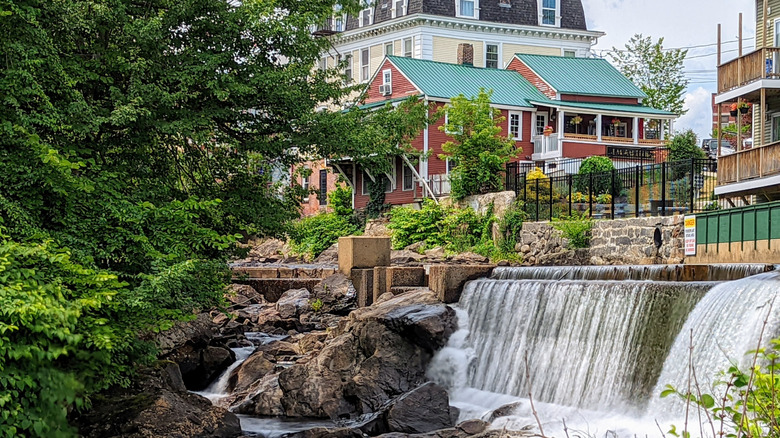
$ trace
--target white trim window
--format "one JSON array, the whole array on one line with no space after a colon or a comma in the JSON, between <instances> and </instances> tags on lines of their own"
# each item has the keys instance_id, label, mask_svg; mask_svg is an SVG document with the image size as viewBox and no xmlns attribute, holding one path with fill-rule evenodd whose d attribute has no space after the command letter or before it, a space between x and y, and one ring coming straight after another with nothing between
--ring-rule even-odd
<instances>
[{"instance_id":1,"label":"white trim window","mask_svg":"<svg viewBox=\"0 0 780 438\"><path fill-rule=\"evenodd\" d=\"M405 14L406 8L406 1L404 0L395 0L393 3L392 14L392 18L393 18L399 17L407 14Z\"/></svg>"},{"instance_id":2,"label":"white trim window","mask_svg":"<svg viewBox=\"0 0 780 438\"><path fill-rule=\"evenodd\" d=\"M548 126L548 113L541 113L537 112L535 119L535 135L543 135L545 126Z\"/></svg>"},{"instance_id":3,"label":"white trim window","mask_svg":"<svg viewBox=\"0 0 780 438\"><path fill-rule=\"evenodd\" d=\"M576 51L574 50L568 50L564 49L563 52L563 57L574 58L576 57Z\"/></svg>"},{"instance_id":4,"label":"white trim window","mask_svg":"<svg viewBox=\"0 0 780 438\"><path fill-rule=\"evenodd\" d=\"M454 159L451 157L446 157L445 160L446 164L445 168L447 176L448 175L449 175L454 168L456 167L456 163Z\"/></svg>"},{"instance_id":5,"label":"white trim window","mask_svg":"<svg viewBox=\"0 0 780 438\"><path fill-rule=\"evenodd\" d=\"M361 57L360 61L361 73L361 82L368 81L369 77L369 50L370 49L366 48L361 50Z\"/></svg>"},{"instance_id":6,"label":"white trim window","mask_svg":"<svg viewBox=\"0 0 780 438\"><path fill-rule=\"evenodd\" d=\"M772 114L771 132L771 136L772 142L780 141L780 114Z\"/></svg>"},{"instance_id":7,"label":"white trim window","mask_svg":"<svg viewBox=\"0 0 780 438\"><path fill-rule=\"evenodd\" d=\"M328 64L327 57L324 57L320 59L318 63L318 69L323 71L326 70L327 70Z\"/></svg>"},{"instance_id":8,"label":"white trim window","mask_svg":"<svg viewBox=\"0 0 780 438\"><path fill-rule=\"evenodd\" d=\"M413 39L411 38L406 38L402 40L403 48L403 56L405 57L412 58L413 56Z\"/></svg>"},{"instance_id":9,"label":"white trim window","mask_svg":"<svg viewBox=\"0 0 780 438\"><path fill-rule=\"evenodd\" d=\"M384 53L386 56L390 56L394 55L394 43L392 42L388 42L390 43L385 43L384 48Z\"/></svg>"},{"instance_id":10,"label":"white trim window","mask_svg":"<svg viewBox=\"0 0 780 438\"><path fill-rule=\"evenodd\" d=\"M392 85L392 71L389 69L384 69L382 73L383 82L383 85Z\"/></svg>"},{"instance_id":11,"label":"white trim window","mask_svg":"<svg viewBox=\"0 0 780 438\"><path fill-rule=\"evenodd\" d=\"M560 14L560 0L539 0L538 4L539 12L539 21L540 25L549 26L560 26L559 20Z\"/></svg>"},{"instance_id":12,"label":"white trim window","mask_svg":"<svg viewBox=\"0 0 780 438\"><path fill-rule=\"evenodd\" d=\"M501 50L501 46L497 43L485 43L485 49L484 51L485 55L484 66L487 68L491 68L496 69L500 68Z\"/></svg>"},{"instance_id":13,"label":"white trim window","mask_svg":"<svg viewBox=\"0 0 780 438\"><path fill-rule=\"evenodd\" d=\"M514 112L510 111L508 115L508 130L510 138L517 141L522 140L522 112Z\"/></svg>"},{"instance_id":14,"label":"white trim window","mask_svg":"<svg viewBox=\"0 0 780 438\"><path fill-rule=\"evenodd\" d=\"M347 54L345 58L346 62L344 71L345 81L345 85L349 85L354 81L353 74L353 60L351 54Z\"/></svg>"},{"instance_id":15,"label":"white trim window","mask_svg":"<svg viewBox=\"0 0 780 438\"><path fill-rule=\"evenodd\" d=\"M369 0L365 0L362 2L363 8L359 14L359 27L369 26L369 25L373 24L373 9Z\"/></svg>"},{"instance_id":16,"label":"white trim window","mask_svg":"<svg viewBox=\"0 0 780 438\"><path fill-rule=\"evenodd\" d=\"M479 19L479 0L455 0L456 12L456 17L466 18L470 18Z\"/></svg>"},{"instance_id":17,"label":"white trim window","mask_svg":"<svg viewBox=\"0 0 780 438\"><path fill-rule=\"evenodd\" d=\"M461 127L457 127L458 129L454 131L449 129L448 111L445 111L444 126L444 132L449 135L462 134L462 130L463 132L462 125Z\"/></svg>"},{"instance_id":18,"label":"white trim window","mask_svg":"<svg viewBox=\"0 0 780 438\"><path fill-rule=\"evenodd\" d=\"M402 191L410 191L414 190L414 174L408 165L405 162L402 167Z\"/></svg>"},{"instance_id":19,"label":"white trim window","mask_svg":"<svg viewBox=\"0 0 780 438\"><path fill-rule=\"evenodd\" d=\"M302 189L306 192L304 196L303 201L308 202L309 200L310 177L311 175L310 169L307 165L304 168L305 170L303 174L307 176L302 176L301 185Z\"/></svg>"}]
</instances>

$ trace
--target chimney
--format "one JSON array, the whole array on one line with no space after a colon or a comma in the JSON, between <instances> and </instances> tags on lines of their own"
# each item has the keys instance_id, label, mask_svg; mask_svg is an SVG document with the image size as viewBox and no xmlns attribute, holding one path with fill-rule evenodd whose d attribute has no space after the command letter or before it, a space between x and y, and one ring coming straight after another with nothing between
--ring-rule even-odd
<instances>
[{"instance_id":1,"label":"chimney","mask_svg":"<svg viewBox=\"0 0 780 438\"><path fill-rule=\"evenodd\" d=\"M465 43L459 43L457 51L457 62L462 65L473 66L473 60L474 56L473 51L473 45Z\"/></svg>"}]
</instances>

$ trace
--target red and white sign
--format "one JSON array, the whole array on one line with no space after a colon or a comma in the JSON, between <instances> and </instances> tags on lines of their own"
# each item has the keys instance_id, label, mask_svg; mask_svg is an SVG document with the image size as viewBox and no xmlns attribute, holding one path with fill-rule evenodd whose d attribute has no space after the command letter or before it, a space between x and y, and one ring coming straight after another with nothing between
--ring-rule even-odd
<instances>
[{"instance_id":1,"label":"red and white sign","mask_svg":"<svg viewBox=\"0 0 780 438\"><path fill-rule=\"evenodd\" d=\"M684 216L684 248L686 256L696 256L696 216Z\"/></svg>"}]
</instances>

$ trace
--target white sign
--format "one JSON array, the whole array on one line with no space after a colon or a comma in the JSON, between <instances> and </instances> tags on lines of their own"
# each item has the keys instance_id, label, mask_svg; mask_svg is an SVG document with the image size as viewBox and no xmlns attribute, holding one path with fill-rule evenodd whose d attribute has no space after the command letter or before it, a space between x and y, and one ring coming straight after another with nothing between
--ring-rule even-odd
<instances>
[{"instance_id":1,"label":"white sign","mask_svg":"<svg viewBox=\"0 0 780 438\"><path fill-rule=\"evenodd\" d=\"M686 256L696 256L696 216L684 216L684 248Z\"/></svg>"}]
</instances>

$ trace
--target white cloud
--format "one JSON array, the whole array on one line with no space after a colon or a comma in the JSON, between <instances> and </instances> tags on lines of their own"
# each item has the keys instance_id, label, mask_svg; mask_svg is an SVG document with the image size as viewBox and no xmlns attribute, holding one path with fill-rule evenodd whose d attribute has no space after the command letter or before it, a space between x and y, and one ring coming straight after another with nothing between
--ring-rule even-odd
<instances>
[{"instance_id":1,"label":"white cloud","mask_svg":"<svg viewBox=\"0 0 780 438\"><path fill-rule=\"evenodd\" d=\"M704 138L710 138L712 131L712 117L711 92L702 87L699 87L685 95L685 108L688 110L686 114L680 117L675 124L675 129L677 132L688 129L693 129L700 140Z\"/></svg>"},{"instance_id":2,"label":"white cloud","mask_svg":"<svg viewBox=\"0 0 780 438\"><path fill-rule=\"evenodd\" d=\"M589 29L607 33L593 49L597 55L603 56L613 47L620 49L635 34L639 33L655 38L664 37L664 46L668 48L703 46L690 49L685 64L685 72L690 81L685 98L688 113L679 119L676 125L677 129L693 129L700 138L711 135L711 117L710 94L716 91L716 60L717 24L722 24L723 61L735 58L737 54L738 14L743 12L744 53L752 51L755 45L755 1L750 0L582 0Z\"/></svg>"}]
</instances>

